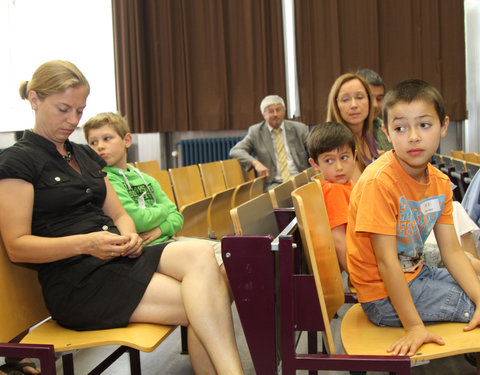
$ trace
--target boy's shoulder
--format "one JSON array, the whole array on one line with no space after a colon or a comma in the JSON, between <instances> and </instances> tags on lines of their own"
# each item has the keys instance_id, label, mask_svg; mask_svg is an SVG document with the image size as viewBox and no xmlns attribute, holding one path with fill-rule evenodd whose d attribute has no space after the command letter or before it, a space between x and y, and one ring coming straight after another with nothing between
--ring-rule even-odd
<instances>
[{"instance_id":1,"label":"boy's shoulder","mask_svg":"<svg viewBox=\"0 0 480 375\"><path fill-rule=\"evenodd\" d=\"M352 181L344 184L327 181L322 181L322 189L325 201L328 203L327 201L343 201L349 202L352 191L355 184Z\"/></svg>"}]
</instances>

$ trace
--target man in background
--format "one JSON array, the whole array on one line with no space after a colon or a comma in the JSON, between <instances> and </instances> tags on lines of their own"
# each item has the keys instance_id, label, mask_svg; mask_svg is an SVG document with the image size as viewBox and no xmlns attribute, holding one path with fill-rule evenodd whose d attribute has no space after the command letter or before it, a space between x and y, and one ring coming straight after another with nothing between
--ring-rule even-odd
<instances>
[{"instance_id":1,"label":"man in background","mask_svg":"<svg viewBox=\"0 0 480 375\"><path fill-rule=\"evenodd\" d=\"M381 112L383 99L386 90L384 81L380 75L371 69L363 69L356 72L356 73L364 78L369 85L374 106L374 114L375 118L373 124L373 131L378 150L388 151L393 148L393 145L389 142L387 137L382 129L383 122Z\"/></svg>"},{"instance_id":2,"label":"man in background","mask_svg":"<svg viewBox=\"0 0 480 375\"><path fill-rule=\"evenodd\" d=\"M230 150L230 157L238 160L244 169L248 170L253 167L256 171L258 176L267 176L266 190L269 190L309 167L307 152L308 127L302 123L285 119L285 104L283 99L276 95L268 95L261 101L260 108L265 120L249 127L247 135Z\"/></svg>"}]
</instances>

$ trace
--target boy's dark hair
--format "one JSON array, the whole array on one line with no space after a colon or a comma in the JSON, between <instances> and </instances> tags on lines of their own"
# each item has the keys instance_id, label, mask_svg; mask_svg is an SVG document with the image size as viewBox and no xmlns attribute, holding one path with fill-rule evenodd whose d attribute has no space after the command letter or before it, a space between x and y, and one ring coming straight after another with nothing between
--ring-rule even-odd
<instances>
[{"instance_id":1,"label":"boy's dark hair","mask_svg":"<svg viewBox=\"0 0 480 375\"><path fill-rule=\"evenodd\" d=\"M381 86L385 89L386 87L384 81L380 75L376 72L370 69L362 69L358 71L357 70L356 74L361 76L366 80L369 85L376 86Z\"/></svg>"},{"instance_id":2,"label":"boy's dark hair","mask_svg":"<svg viewBox=\"0 0 480 375\"><path fill-rule=\"evenodd\" d=\"M382 108L382 113L385 124L388 131L388 110L398 103L403 102L410 103L414 101L419 100L434 104L434 106L440 121L443 125L446 116L443 99L438 90L433 86L427 82L417 79L411 79L400 82L387 92L384 98Z\"/></svg>"},{"instance_id":3,"label":"boy's dark hair","mask_svg":"<svg viewBox=\"0 0 480 375\"><path fill-rule=\"evenodd\" d=\"M316 126L310 131L307 142L308 151L311 158L317 163L318 156L323 153L338 149L345 146L351 148L353 154L355 154L355 138L352 132L347 126L335 121L331 121L320 124Z\"/></svg>"}]
</instances>

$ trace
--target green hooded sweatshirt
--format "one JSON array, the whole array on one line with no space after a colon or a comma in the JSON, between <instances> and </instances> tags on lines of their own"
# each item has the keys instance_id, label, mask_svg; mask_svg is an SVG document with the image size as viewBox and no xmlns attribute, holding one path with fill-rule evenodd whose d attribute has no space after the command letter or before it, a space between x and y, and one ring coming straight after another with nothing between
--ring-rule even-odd
<instances>
[{"instance_id":1,"label":"green hooded sweatshirt","mask_svg":"<svg viewBox=\"0 0 480 375\"><path fill-rule=\"evenodd\" d=\"M145 232L159 226L163 234L157 239L151 242L149 245L156 244L167 240L181 229L183 222L183 218L182 214L178 212L176 205L168 198L161 188L158 182L152 177L141 172L129 164L127 170L111 167L105 167L108 179L112 184L122 204L129 215L133 220L135 224L137 233Z\"/></svg>"}]
</instances>

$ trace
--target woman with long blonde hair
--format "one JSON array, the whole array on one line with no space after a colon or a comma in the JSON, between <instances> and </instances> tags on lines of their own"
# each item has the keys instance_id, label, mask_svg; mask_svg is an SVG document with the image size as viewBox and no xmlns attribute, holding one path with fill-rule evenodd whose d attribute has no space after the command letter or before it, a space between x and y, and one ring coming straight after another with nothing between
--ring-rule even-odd
<instances>
[{"instance_id":1,"label":"woman with long blonde hair","mask_svg":"<svg viewBox=\"0 0 480 375\"><path fill-rule=\"evenodd\" d=\"M379 156L379 154L373 133L373 127L374 113L370 90L368 84L363 77L350 73L339 76L332 86L328 98L327 121L337 121L347 126L355 136L357 152L357 166L352 179L356 181L367 165Z\"/></svg>"}]
</instances>

